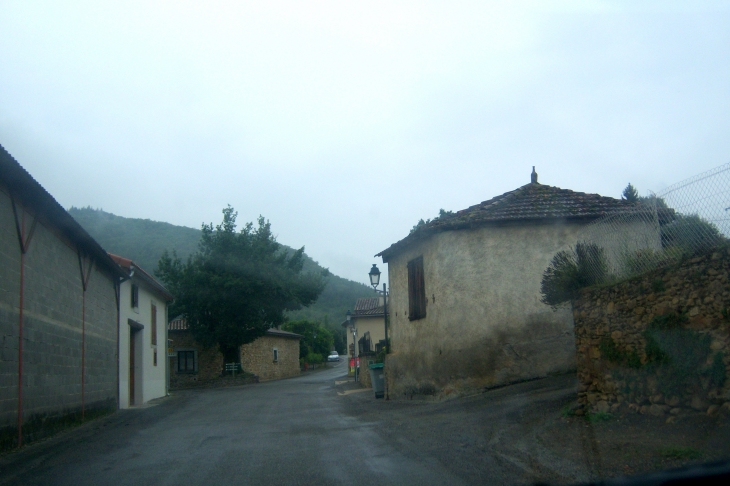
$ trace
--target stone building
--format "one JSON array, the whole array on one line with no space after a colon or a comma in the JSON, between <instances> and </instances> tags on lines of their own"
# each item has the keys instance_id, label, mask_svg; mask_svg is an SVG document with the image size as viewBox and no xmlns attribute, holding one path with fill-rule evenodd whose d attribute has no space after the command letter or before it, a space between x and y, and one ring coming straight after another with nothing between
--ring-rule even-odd
<instances>
[{"instance_id":1,"label":"stone building","mask_svg":"<svg viewBox=\"0 0 730 486\"><path fill-rule=\"evenodd\" d=\"M554 311L541 302L540 286L543 273L556 253L575 244L580 231L587 223L627 205L625 201L538 184L534 168L531 183L476 205L427 223L379 254L388 265L390 284L389 312L391 348L386 364L386 374L391 397L426 390L444 393L469 391L576 368L572 313L566 309Z\"/></svg>"},{"instance_id":2,"label":"stone building","mask_svg":"<svg viewBox=\"0 0 730 486\"><path fill-rule=\"evenodd\" d=\"M173 352L170 361L170 388L182 388L201 385L219 378L224 371L224 359L217 347L204 348L194 340L184 319L178 318L169 322L168 331ZM299 342L302 336L297 334L277 329L269 329L266 334L253 342L241 346L240 361L242 370L254 375L261 381L275 380L300 375L299 354Z\"/></svg>"},{"instance_id":3,"label":"stone building","mask_svg":"<svg viewBox=\"0 0 730 486\"><path fill-rule=\"evenodd\" d=\"M118 358L117 354L118 326L118 289L124 273L92 237L65 211L61 205L0 146L0 448L13 447L28 439L38 438L50 432L59 424L97 412L117 409Z\"/></svg>"},{"instance_id":4,"label":"stone building","mask_svg":"<svg viewBox=\"0 0 730 486\"><path fill-rule=\"evenodd\" d=\"M119 407L124 408L145 403L153 399L167 395L168 379L167 338L167 306L174 298L163 285L133 261L126 258L110 254L111 258L124 270L128 277L121 285L120 292L119 371Z\"/></svg>"},{"instance_id":5,"label":"stone building","mask_svg":"<svg viewBox=\"0 0 730 486\"><path fill-rule=\"evenodd\" d=\"M349 331L349 324L353 322L357 330L358 341L357 346L357 355L360 359L360 366L359 381L367 387L371 387L368 365L374 361L376 353L381 349L385 340L384 306L382 296L371 298L361 298L357 300L350 318L350 323L344 321L341 326L346 329L348 350L353 350L354 335Z\"/></svg>"}]
</instances>

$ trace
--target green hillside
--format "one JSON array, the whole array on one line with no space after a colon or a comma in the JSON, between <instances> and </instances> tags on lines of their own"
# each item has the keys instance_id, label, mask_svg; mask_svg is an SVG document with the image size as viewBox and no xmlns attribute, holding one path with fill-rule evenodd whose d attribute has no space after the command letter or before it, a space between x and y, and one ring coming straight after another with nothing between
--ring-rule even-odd
<instances>
[{"instance_id":1,"label":"green hillside","mask_svg":"<svg viewBox=\"0 0 730 486\"><path fill-rule=\"evenodd\" d=\"M133 260L148 272L153 273L164 250L176 250L179 255L184 258L196 251L201 234L201 230L145 219L125 218L93 208L72 208L68 211L107 251ZM290 320L306 319L324 322L334 329L343 321L347 310L353 308L356 300L361 297L371 297L375 294L371 287L330 274L326 288L316 303L309 307L289 314ZM306 255L304 271L321 272L323 268Z\"/></svg>"}]
</instances>

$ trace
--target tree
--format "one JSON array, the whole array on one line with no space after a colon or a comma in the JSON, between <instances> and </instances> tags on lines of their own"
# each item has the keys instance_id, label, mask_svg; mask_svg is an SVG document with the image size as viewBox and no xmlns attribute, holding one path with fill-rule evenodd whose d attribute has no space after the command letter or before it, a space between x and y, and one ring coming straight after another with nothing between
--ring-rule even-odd
<instances>
[{"instance_id":1,"label":"tree","mask_svg":"<svg viewBox=\"0 0 730 486\"><path fill-rule=\"evenodd\" d=\"M639 201L639 196L638 192L634 186L630 182L622 193L622 199L632 203L635 203Z\"/></svg>"},{"instance_id":2,"label":"tree","mask_svg":"<svg viewBox=\"0 0 730 486\"><path fill-rule=\"evenodd\" d=\"M603 249L594 244L582 243L577 243L574 249L560 251L554 257L543 275L541 283L541 301L555 309L561 304L569 301L576 297L578 291L582 288L601 283L606 277L607 271Z\"/></svg>"},{"instance_id":3,"label":"tree","mask_svg":"<svg viewBox=\"0 0 730 486\"><path fill-rule=\"evenodd\" d=\"M290 321L283 324L282 329L302 335L303 337L300 341L300 358L306 358L313 355L317 356L322 360L326 359L332 349L334 344L334 339L333 332L327 327L318 322L303 320L298 321Z\"/></svg>"},{"instance_id":4,"label":"tree","mask_svg":"<svg viewBox=\"0 0 730 486\"><path fill-rule=\"evenodd\" d=\"M302 272L304 247L288 254L272 235L270 222L260 216L258 220L258 227L254 228L253 223L247 223L240 232L236 232L237 213L229 206L223 209L223 222L216 226L203 224L198 251L183 262L174 251L171 256L166 250L159 262L156 274L164 282L175 297L173 315L182 314L186 319L193 337L203 346L218 345L227 362L238 362L240 358L239 346L253 341L266 333L268 329L284 323L284 312L314 303L326 284L322 275Z\"/></svg>"}]
</instances>

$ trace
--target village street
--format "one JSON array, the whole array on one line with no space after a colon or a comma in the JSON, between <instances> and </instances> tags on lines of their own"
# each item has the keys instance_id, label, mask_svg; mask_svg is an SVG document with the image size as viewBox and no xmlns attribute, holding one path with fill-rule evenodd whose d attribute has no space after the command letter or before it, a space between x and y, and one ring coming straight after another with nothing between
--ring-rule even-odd
<instances>
[{"instance_id":1,"label":"village street","mask_svg":"<svg viewBox=\"0 0 730 486\"><path fill-rule=\"evenodd\" d=\"M509 484L542 481L557 483L584 481L605 475L638 472L634 469L618 469L617 464L636 464L644 452L658 445L639 431L621 429L620 454L611 442L610 426L589 426L584 419L563 419L558 411L575 397L575 378L567 375L514 385L475 396L440 403L423 400L374 400L371 390L361 390L345 377L346 364L342 362L330 369L309 372L297 378L236 387L179 391L144 408L125 410L0 457L0 484L118 485L123 484L388 484ZM715 433L720 441L727 428L714 425ZM668 439L659 435L654 439L665 444ZM663 467L661 463L650 463L649 468ZM687 424L692 431L698 424Z\"/></svg>"}]
</instances>

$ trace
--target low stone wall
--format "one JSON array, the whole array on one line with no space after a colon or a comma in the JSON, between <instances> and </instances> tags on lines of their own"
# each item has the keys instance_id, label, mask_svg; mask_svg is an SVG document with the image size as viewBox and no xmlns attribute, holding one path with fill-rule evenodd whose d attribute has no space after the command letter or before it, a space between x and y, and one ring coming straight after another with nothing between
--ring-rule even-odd
<instances>
[{"instance_id":1,"label":"low stone wall","mask_svg":"<svg viewBox=\"0 0 730 486\"><path fill-rule=\"evenodd\" d=\"M691 259L676 267L661 270L605 288L586 289L573 304L577 352L577 369L579 381L578 401L586 406L583 410L608 412L624 409L660 416L667 414L676 415L691 411L714 414L722 410L730 411L730 380L726 379L730 372L730 278L730 249L722 249L709 254Z\"/></svg>"}]
</instances>

